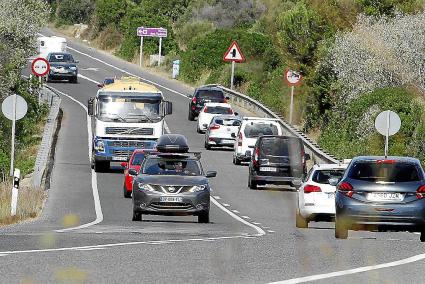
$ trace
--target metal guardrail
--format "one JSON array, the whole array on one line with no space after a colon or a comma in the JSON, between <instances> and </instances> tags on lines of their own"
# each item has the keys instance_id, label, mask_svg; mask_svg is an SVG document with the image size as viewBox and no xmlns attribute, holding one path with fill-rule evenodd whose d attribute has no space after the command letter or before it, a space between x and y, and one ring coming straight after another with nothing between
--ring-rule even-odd
<instances>
[{"instance_id":1,"label":"metal guardrail","mask_svg":"<svg viewBox=\"0 0 425 284\"><path fill-rule=\"evenodd\" d=\"M58 117L61 100L59 96L54 92L46 87L43 87L39 92L39 102L43 102L49 104L50 108L49 114L45 125L41 144L40 144L35 163L33 177L33 185L37 187L41 186L44 176L45 176L53 140L55 129L57 117Z\"/></svg>"},{"instance_id":2,"label":"metal guardrail","mask_svg":"<svg viewBox=\"0 0 425 284\"><path fill-rule=\"evenodd\" d=\"M220 85L213 85L222 88L229 97L232 103L240 106L255 113L259 116L279 119L280 122L284 130L285 130L291 135L301 138L306 148L306 152L310 154L315 162L322 163L337 163L340 161L333 156L322 149L320 147L317 143L306 136L303 132L293 125L289 124L282 116L277 114L259 102L255 100L248 96Z\"/></svg>"}]
</instances>

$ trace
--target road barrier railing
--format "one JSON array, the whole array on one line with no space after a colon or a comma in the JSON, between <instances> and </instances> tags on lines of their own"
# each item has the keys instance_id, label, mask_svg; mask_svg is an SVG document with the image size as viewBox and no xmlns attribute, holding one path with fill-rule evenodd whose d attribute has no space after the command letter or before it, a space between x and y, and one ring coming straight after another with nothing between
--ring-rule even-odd
<instances>
[{"instance_id":1,"label":"road barrier railing","mask_svg":"<svg viewBox=\"0 0 425 284\"><path fill-rule=\"evenodd\" d=\"M337 163L340 161L333 156L322 149L320 147L316 142L311 139L295 126L288 123L281 115L277 114L259 102L248 96L241 93L219 85L213 85L223 89L227 96L229 97L232 104L239 106L252 112L261 117L278 118L284 130L287 132L286 135L292 135L301 138L304 144L307 153L309 153L312 157L314 162L319 163Z\"/></svg>"}]
</instances>

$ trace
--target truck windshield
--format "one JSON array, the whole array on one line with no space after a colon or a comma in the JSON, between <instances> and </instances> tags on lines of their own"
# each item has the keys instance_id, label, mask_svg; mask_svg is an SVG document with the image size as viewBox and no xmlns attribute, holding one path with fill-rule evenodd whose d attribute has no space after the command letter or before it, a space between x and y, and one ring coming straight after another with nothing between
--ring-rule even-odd
<instances>
[{"instance_id":1,"label":"truck windshield","mask_svg":"<svg viewBox=\"0 0 425 284\"><path fill-rule=\"evenodd\" d=\"M161 102L158 98L152 99L146 98L122 97L100 96L98 100L98 107L97 118L102 121L139 122L143 122L147 121L152 122L156 122L161 119L160 112L160 106Z\"/></svg>"}]
</instances>

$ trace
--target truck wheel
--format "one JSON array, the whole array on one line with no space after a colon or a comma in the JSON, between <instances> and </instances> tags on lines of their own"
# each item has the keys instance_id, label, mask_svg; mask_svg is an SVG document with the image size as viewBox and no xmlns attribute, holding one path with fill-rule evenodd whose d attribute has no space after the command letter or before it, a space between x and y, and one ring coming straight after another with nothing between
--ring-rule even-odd
<instances>
[{"instance_id":1,"label":"truck wheel","mask_svg":"<svg viewBox=\"0 0 425 284\"><path fill-rule=\"evenodd\" d=\"M137 211L133 211L133 214L132 221L142 221L142 213L141 213Z\"/></svg>"},{"instance_id":2,"label":"truck wheel","mask_svg":"<svg viewBox=\"0 0 425 284\"><path fill-rule=\"evenodd\" d=\"M209 211L205 212L202 212L198 217L198 223L209 223Z\"/></svg>"},{"instance_id":3,"label":"truck wheel","mask_svg":"<svg viewBox=\"0 0 425 284\"><path fill-rule=\"evenodd\" d=\"M124 198L131 198L131 196L132 192L127 191L125 184L124 184L123 188L123 192Z\"/></svg>"},{"instance_id":4,"label":"truck wheel","mask_svg":"<svg viewBox=\"0 0 425 284\"><path fill-rule=\"evenodd\" d=\"M110 166L110 162L108 161L95 161L94 164L94 168L95 172L105 172L109 170Z\"/></svg>"},{"instance_id":5,"label":"truck wheel","mask_svg":"<svg viewBox=\"0 0 425 284\"><path fill-rule=\"evenodd\" d=\"M308 222L300 213L299 208L296 213L296 227L299 228L308 228Z\"/></svg>"},{"instance_id":6,"label":"truck wheel","mask_svg":"<svg viewBox=\"0 0 425 284\"><path fill-rule=\"evenodd\" d=\"M335 238L340 239L347 239L348 237L348 230L347 225L343 219L335 217Z\"/></svg>"}]
</instances>

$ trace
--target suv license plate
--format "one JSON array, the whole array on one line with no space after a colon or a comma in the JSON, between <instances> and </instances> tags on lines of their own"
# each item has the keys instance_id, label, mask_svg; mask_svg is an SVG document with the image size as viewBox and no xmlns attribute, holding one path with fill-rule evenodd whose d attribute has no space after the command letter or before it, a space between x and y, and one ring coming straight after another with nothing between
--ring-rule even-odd
<instances>
[{"instance_id":1,"label":"suv license plate","mask_svg":"<svg viewBox=\"0 0 425 284\"><path fill-rule=\"evenodd\" d=\"M277 172L277 168L271 167L260 167L260 171L267 172Z\"/></svg>"},{"instance_id":2,"label":"suv license plate","mask_svg":"<svg viewBox=\"0 0 425 284\"><path fill-rule=\"evenodd\" d=\"M382 192L375 192L371 193L368 193L367 195L367 199L371 201L401 201L404 199L404 195L400 193Z\"/></svg>"},{"instance_id":3,"label":"suv license plate","mask_svg":"<svg viewBox=\"0 0 425 284\"><path fill-rule=\"evenodd\" d=\"M183 198L181 197L160 197L160 202L183 202Z\"/></svg>"}]
</instances>

